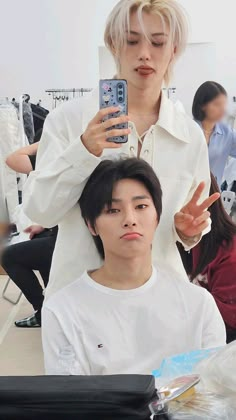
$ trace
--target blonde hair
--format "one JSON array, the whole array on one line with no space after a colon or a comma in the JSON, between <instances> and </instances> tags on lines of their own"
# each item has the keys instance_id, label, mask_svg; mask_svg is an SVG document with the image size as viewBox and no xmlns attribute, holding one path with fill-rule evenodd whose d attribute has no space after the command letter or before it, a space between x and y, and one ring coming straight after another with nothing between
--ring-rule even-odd
<instances>
[{"instance_id":1,"label":"blonde hair","mask_svg":"<svg viewBox=\"0 0 236 420\"><path fill-rule=\"evenodd\" d=\"M168 25L170 36L168 42L175 48L175 54L174 58L170 63L164 77L164 80L167 86L170 81L174 63L179 56L183 53L187 44L188 32L188 22L186 12L179 3L174 0L120 0L116 6L114 7L107 20L104 36L105 44L112 54L116 62L117 68L119 71L119 54L126 41L126 32L130 30L130 14L136 11L137 13L140 24L146 38L148 38L145 32L142 16L142 12L146 12L160 17L163 25L163 29Z\"/></svg>"}]
</instances>

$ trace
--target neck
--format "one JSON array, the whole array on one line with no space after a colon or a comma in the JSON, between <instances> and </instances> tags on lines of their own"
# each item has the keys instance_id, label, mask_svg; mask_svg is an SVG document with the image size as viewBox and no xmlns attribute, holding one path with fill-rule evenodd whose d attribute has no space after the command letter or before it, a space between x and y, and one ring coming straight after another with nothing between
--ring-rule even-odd
<instances>
[{"instance_id":1,"label":"neck","mask_svg":"<svg viewBox=\"0 0 236 420\"><path fill-rule=\"evenodd\" d=\"M216 123L210 120L205 119L205 120L202 121L202 124L203 130L210 132L213 131L214 128Z\"/></svg>"},{"instance_id":2,"label":"neck","mask_svg":"<svg viewBox=\"0 0 236 420\"><path fill-rule=\"evenodd\" d=\"M112 255L106 255L105 261L103 267L96 271L92 273L91 277L96 281L101 284L110 288L120 290L129 290L140 287L148 281L151 276L152 272L152 260L150 250L147 254L140 257L130 258L125 259Z\"/></svg>"},{"instance_id":3,"label":"neck","mask_svg":"<svg viewBox=\"0 0 236 420\"><path fill-rule=\"evenodd\" d=\"M160 107L161 99L161 85L155 88L156 89L151 88L145 89L140 89L130 83L128 85L128 103L129 113L140 116L145 115L145 116L150 115L158 115Z\"/></svg>"}]
</instances>

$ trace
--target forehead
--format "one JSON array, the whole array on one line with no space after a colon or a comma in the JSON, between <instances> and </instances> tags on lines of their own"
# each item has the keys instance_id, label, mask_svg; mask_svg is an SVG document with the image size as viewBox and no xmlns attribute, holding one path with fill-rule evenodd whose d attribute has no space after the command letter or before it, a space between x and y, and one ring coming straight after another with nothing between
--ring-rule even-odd
<instances>
[{"instance_id":1,"label":"forehead","mask_svg":"<svg viewBox=\"0 0 236 420\"><path fill-rule=\"evenodd\" d=\"M220 94L211 102L216 103L225 103L227 101L227 97L223 94Z\"/></svg>"},{"instance_id":2,"label":"forehead","mask_svg":"<svg viewBox=\"0 0 236 420\"><path fill-rule=\"evenodd\" d=\"M166 22L165 21L165 26L164 28L163 21L160 16L143 11L142 14L142 19L144 27L146 33L160 33L165 32L165 34L168 30L168 26ZM131 13L130 18L130 30L133 31L141 33L143 32L142 27L140 23L137 11L135 11Z\"/></svg>"},{"instance_id":3,"label":"forehead","mask_svg":"<svg viewBox=\"0 0 236 420\"><path fill-rule=\"evenodd\" d=\"M121 197L131 198L134 196L142 195L144 194L150 196L150 194L147 189L145 185L141 182L137 180L129 179L123 179L115 183L113 188L112 195L113 198L123 198Z\"/></svg>"}]
</instances>

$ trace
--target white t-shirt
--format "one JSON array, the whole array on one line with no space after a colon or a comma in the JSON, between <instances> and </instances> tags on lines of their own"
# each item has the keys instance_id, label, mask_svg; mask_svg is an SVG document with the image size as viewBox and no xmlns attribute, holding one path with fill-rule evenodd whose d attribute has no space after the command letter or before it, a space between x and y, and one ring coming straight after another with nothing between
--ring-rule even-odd
<instances>
[{"instance_id":1,"label":"white t-shirt","mask_svg":"<svg viewBox=\"0 0 236 420\"><path fill-rule=\"evenodd\" d=\"M80 374L93 375L114 374L150 374L152 370L158 368L164 358L172 355L197 349L215 347L224 345L226 341L226 336L224 323L213 298L206 290L190 283L181 281L166 273L153 268L152 276L143 286L130 290L116 290L105 287L96 283L86 272L77 280L57 292L45 302L43 309L43 323L42 334L46 374Z\"/></svg>"}]
</instances>

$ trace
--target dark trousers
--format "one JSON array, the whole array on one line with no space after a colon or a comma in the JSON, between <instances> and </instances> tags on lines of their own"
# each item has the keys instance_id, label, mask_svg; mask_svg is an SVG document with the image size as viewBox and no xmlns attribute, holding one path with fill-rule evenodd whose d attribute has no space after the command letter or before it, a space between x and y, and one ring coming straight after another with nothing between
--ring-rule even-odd
<instances>
[{"instance_id":1,"label":"dark trousers","mask_svg":"<svg viewBox=\"0 0 236 420\"><path fill-rule=\"evenodd\" d=\"M17 244L11 245L4 250L2 255L1 262L4 269L15 284L21 289L27 300L31 303L35 310L41 310L43 302L43 290L33 270L39 271L43 280L45 288L48 283L51 264L57 233L57 228L53 228L52 230L45 230L41 233L37 235L31 240Z\"/></svg>"}]
</instances>

